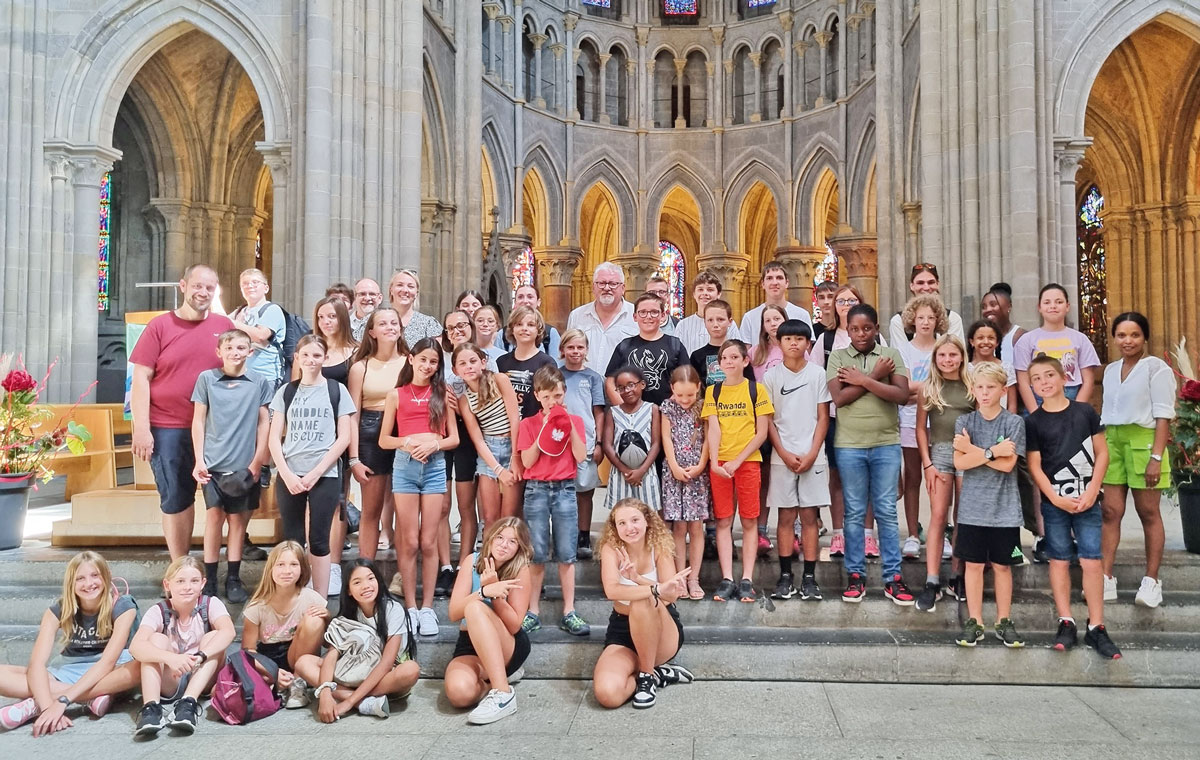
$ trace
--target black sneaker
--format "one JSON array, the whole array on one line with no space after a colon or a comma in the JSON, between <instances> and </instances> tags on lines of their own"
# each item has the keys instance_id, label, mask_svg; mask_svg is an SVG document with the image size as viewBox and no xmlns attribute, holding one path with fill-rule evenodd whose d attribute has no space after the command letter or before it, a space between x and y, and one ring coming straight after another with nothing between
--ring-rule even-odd
<instances>
[{"instance_id":1,"label":"black sneaker","mask_svg":"<svg viewBox=\"0 0 1200 760\"><path fill-rule=\"evenodd\" d=\"M927 582L924 588L917 596L915 604L917 610L924 612L934 612L936 609L936 604L942 597L942 589L940 583Z\"/></svg>"},{"instance_id":2,"label":"black sneaker","mask_svg":"<svg viewBox=\"0 0 1200 760\"><path fill-rule=\"evenodd\" d=\"M1105 626L1099 625L1094 628L1089 628L1084 638L1085 643L1103 657L1107 659L1120 659L1122 656L1120 649L1114 644L1108 635Z\"/></svg>"},{"instance_id":3,"label":"black sneaker","mask_svg":"<svg viewBox=\"0 0 1200 760\"><path fill-rule=\"evenodd\" d=\"M737 587L732 579L724 578L721 581L713 595L713 601L724 602L736 598Z\"/></svg>"},{"instance_id":4,"label":"black sneaker","mask_svg":"<svg viewBox=\"0 0 1200 760\"><path fill-rule=\"evenodd\" d=\"M901 575L896 574L891 581L885 583L884 588L885 596L893 601L893 603L899 606L912 606L915 601L915 597L906 585Z\"/></svg>"},{"instance_id":5,"label":"black sneaker","mask_svg":"<svg viewBox=\"0 0 1200 760\"><path fill-rule=\"evenodd\" d=\"M264 549L251 543L247 535L247 537L243 546L242 559L246 561L265 561L269 553Z\"/></svg>"},{"instance_id":6,"label":"black sneaker","mask_svg":"<svg viewBox=\"0 0 1200 760\"><path fill-rule=\"evenodd\" d=\"M577 559L588 560L593 559L593 551L590 538L590 533L581 531L579 535L577 546Z\"/></svg>"},{"instance_id":7,"label":"black sneaker","mask_svg":"<svg viewBox=\"0 0 1200 760\"><path fill-rule=\"evenodd\" d=\"M225 588L225 594L227 601L233 604L243 604L248 600L249 595L243 584L242 580L237 576L226 579Z\"/></svg>"},{"instance_id":8,"label":"black sneaker","mask_svg":"<svg viewBox=\"0 0 1200 760\"><path fill-rule=\"evenodd\" d=\"M449 596L454 584L454 572L448 568L442 568L438 573L435 585L434 594L435 598L444 598Z\"/></svg>"},{"instance_id":9,"label":"black sneaker","mask_svg":"<svg viewBox=\"0 0 1200 760\"><path fill-rule=\"evenodd\" d=\"M1022 648L1025 646L1023 637L1018 633L1012 620L1008 618L1003 618L995 625L994 632L996 638L1002 642L1007 648Z\"/></svg>"},{"instance_id":10,"label":"black sneaker","mask_svg":"<svg viewBox=\"0 0 1200 760\"><path fill-rule=\"evenodd\" d=\"M162 705L157 701L144 704L138 713L134 737L150 737L155 736L168 724Z\"/></svg>"},{"instance_id":11,"label":"black sneaker","mask_svg":"<svg viewBox=\"0 0 1200 760\"><path fill-rule=\"evenodd\" d=\"M849 603L861 603L865 595L865 583L862 575L858 573L851 573L849 581L846 589L842 595L842 601Z\"/></svg>"},{"instance_id":12,"label":"black sneaker","mask_svg":"<svg viewBox=\"0 0 1200 760\"><path fill-rule=\"evenodd\" d=\"M957 645L964 647L973 647L984 638L984 628L973 618L969 618L964 625L962 633L956 640Z\"/></svg>"},{"instance_id":13,"label":"black sneaker","mask_svg":"<svg viewBox=\"0 0 1200 760\"><path fill-rule=\"evenodd\" d=\"M1052 644L1052 649L1059 651L1068 651L1076 646L1078 637L1076 624L1072 621L1066 620L1060 620L1058 626L1057 631Z\"/></svg>"},{"instance_id":14,"label":"black sneaker","mask_svg":"<svg viewBox=\"0 0 1200 760\"><path fill-rule=\"evenodd\" d=\"M636 687L632 699L632 704L634 708L641 709L652 707L655 703L656 697L657 676L653 673L646 673L638 672L636 679Z\"/></svg>"},{"instance_id":15,"label":"black sneaker","mask_svg":"<svg viewBox=\"0 0 1200 760\"><path fill-rule=\"evenodd\" d=\"M1049 560L1045 550L1045 537L1037 537L1034 543L1033 553L1033 561L1037 564L1047 564Z\"/></svg>"},{"instance_id":16,"label":"black sneaker","mask_svg":"<svg viewBox=\"0 0 1200 760\"><path fill-rule=\"evenodd\" d=\"M169 724L170 728L186 735L194 733L196 729L201 708L195 698L185 696L174 704L172 718Z\"/></svg>"},{"instance_id":17,"label":"black sneaker","mask_svg":"<svg viewBox=\"0 0 1200 760\"><path fill-rule=\"evenodd\" d=\"M789 599L798 592L793 583L793 575L790 573L782 573L774 590L770 596L775 599Z\"/></svg>"},{"instance_id":18,"label":"black sneaker","mask_svg":"<svg viewBox=\"0 0 1200 760\"><path fill-rule=\"evenodd\" d=\"M952 578L945 586L945 590L951 597L960 602L966 602L965 581L964 577L957 576Z\"/></svg>"},{"instance_id":19,"label":"black sneaker","mask_svg":"<svg viewBox=\"0 0 1200 760\"><path fill-rule=\"evenodd\" d=\"M757 596L751 580L743 578L740 582L738 587L737 596L739 601L747 603L751 603L757 601Z\"/></svg>"},{"instance_id":20,"label":"black sneaker","mask_svg":"<svg viewBox=\"0 0 1200 760\"><path fill-rule=\"evenodd\" d=\"M676 664L667 663L667 664L656 666L654 670L659 685L664 687L668 685L692 683L695 679L694 675L688 669Z\"/></svg>"},{"instance_id":21,"label":"black sneaker","mask_svg":"<svg viewBox=\"0 0 1200 760\"><path fill-rule=\"evenodd\" d=\"M823 598L820 588L815 579L815 575L811 574L803 574L799 593L800 599L804 601L821 601Z\"/></svg>"}]
</instances>

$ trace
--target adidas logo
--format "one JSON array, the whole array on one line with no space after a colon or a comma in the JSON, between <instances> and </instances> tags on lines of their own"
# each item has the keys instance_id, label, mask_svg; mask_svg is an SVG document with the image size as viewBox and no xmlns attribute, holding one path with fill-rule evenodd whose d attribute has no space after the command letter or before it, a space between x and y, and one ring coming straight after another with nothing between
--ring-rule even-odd
<instances>
[{"instance_id":1,"label":"adidas logo","mask_svg":"<svg viewBox=\"0 0 1200 760\"><path fill-rule=\"evenodd\" d=\"M551 437L553 441L557 443L563 441L566 435L564 431L557 429L551 431Z\"/></svg>"}]
</instances>

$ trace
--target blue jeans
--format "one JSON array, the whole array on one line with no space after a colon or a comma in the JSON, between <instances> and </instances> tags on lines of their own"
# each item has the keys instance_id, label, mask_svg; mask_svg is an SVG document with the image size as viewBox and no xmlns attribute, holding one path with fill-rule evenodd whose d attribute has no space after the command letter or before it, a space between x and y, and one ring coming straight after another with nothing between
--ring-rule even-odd
<instances>
[{"instance_id":1,"label":"blue jeans","mask_svg":"<svg viewBox=\"0 0 1200 760\"><path fill-rule=\"evenodd\" d=\"M533 547L533 563L545 564L553 560L566 564L575 564L579 531L578 526L578 508L575 492L575 479L557 481L526 481L523 512L525 520L529 528ZM551 556L551 542L555 551Z\"/></svg>"},{"instance_id":2,"label":"blue jeans","mask_svg":"<svg viewBox=\"0 0 1200 760\"><path fill-rule=\"evenodd\" d=\"M404 451L396 450L392 472L392 492L404 494L445 494L447 489L445 457L439 452L434 452L424 464Z\"/></svg>"},{"instance_id":3,"label":"blue jeans","mask_svg":"<svg viewBox=\"0 0 1200 760\"><path fill-rule=\"evenodd\" d=\"M868 504L873 504L885 583L901 572L901 558L896 504L898 482L902 458L902 450L899 444L868 448L836 447L836 460L842 483L845 508L845 548L844 565L847 572L865 575L864 536L864 523Z\"/></svg>"}]
</instances>

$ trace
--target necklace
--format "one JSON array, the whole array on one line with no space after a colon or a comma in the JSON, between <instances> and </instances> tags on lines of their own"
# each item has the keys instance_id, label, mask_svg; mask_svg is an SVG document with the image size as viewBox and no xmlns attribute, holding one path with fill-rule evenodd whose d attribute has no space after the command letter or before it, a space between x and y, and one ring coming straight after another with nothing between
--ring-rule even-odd
<instances>
[{"instance_id":1,"label":"necklace","mask_svg":"<svg viewBox=\"0 0 1200 760\"><path fill-rule=\"evenodd\" d=\"M428 389L423 396L418 396L412 389L412 385L410 383L409 388L413 403L419 406L429 402L432 392L432 386L427 386Z\"/></svg>"}]
</instances>

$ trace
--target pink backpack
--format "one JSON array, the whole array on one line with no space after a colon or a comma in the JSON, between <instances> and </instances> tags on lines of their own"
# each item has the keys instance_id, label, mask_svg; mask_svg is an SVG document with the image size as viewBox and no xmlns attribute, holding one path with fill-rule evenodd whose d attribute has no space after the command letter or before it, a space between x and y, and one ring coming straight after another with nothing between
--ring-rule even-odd
<instances>
[{"instance_id":1,"label":"pink backpack","mask_svg":"<svg viewBox=\"0 0 1200 760\"><path fill-rule=\"evenodd\" d=\"M278 711L282 705L282 697L275 692L275 685L278 675L278 667L273 661L259 654L240 649L226 657L226 661L218 673L211 694L212 707L225 722L231 725L243 725L266 717ZM264 676L255 666L256 661L268 671L269 676Z\"/></svg>"}]
</instances>

